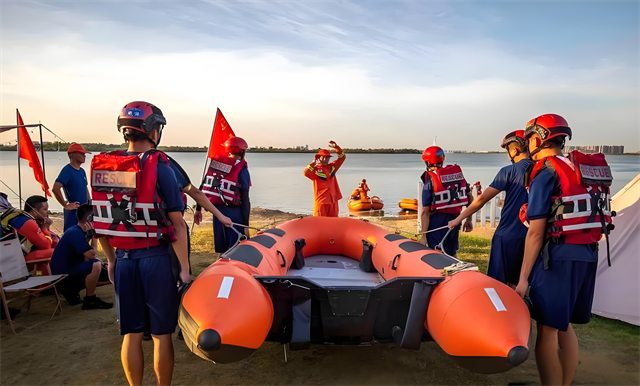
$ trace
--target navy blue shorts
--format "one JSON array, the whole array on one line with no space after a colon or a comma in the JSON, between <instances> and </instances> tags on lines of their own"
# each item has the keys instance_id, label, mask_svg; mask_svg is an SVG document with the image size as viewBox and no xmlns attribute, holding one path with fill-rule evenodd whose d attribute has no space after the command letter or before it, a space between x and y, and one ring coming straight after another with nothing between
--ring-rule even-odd
<instances>
[{"instance_id":1,"label":"navy blue shorts","mask_svg":"<svg viewBox=\"0 0 640 386\"><path fill-rule=\"evenodd\" d=\"M68 266L64 272L70 276L86 276L90 274L93 268L93 264L96 262L100 262L100 260L96 258L82 262L78 264Z\"/></svg>"},{"instance_id":2,"label":"navy blue shorts","mask_svg":"<svg viewBox=\"0 0 640 386\"><path fill-rule=\"evenodd\" d=\"M117 258L115 273L116 304L121 334L136 333L150 331L152 335L161 335L172 334L176 329L178 318L178 311L180 299L177 287L177 280L172 273L171 264L171 258L167 249L166 253L157 256L138 259L132 258Z\"/></svg>"},{"instance_id":3,"label":"navy blue shorts","mask_svg":"<svg viewBox=\"0 0 640 386\"><path fill-rule=\"evenodd\" d=\"M505 284L509 283L517 285L520 275L523 259L525 243L525 238L502 237L494 234L491 245L487 275Z\"/></svg>"},{"instance_id":4,"label":"navy blue shorts","mask_svg":"<svg viewBox=\"0 0 640 386\"><path fill-rule=\"evenodd\" d=\"M235 244L239 236L231 227L225 227L214 215L213 222L213 228L215 252L220 253L226 252L231 247ZM220 205L215 206L221 211L221 213L227 216L235 223L242 223L242 214L240 206L232 206L228 207ZM240 234L244 234L244 228L235 226L234 227Z\"/></svg>"},{"instance_id":5,"label":"navy blue shorts","mask_svg":"<svg viewBox=\"0 0 640 386\"><path fill-rule=\"evenodd\" d=\"M597 262L590 262L567 260L560 260L550 259L548 271L543 269L543 260L540 256L534 265L530 278L530 297L533 303L532 318L544 325L563 331L567 330L569 323L584 324L590 322L597 267Z\"/></svg>"}]
</instances>

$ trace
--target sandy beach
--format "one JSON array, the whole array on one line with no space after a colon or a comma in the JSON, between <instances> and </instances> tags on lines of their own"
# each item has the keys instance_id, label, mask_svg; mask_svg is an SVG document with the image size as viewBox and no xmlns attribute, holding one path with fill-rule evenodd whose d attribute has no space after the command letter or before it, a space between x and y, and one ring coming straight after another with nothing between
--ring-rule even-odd
<instances>
[{"instance_id":1,"label":"sandy beach","mask_svg":"<svg viewBox=\"0 0 640 386\"><path fill-rule=\"evenodd\" d=\"M205 361L189 351L184 343L176 338L174 342L176 360L173 384L226 384L230 385L263 384L440 384L456 385L538 384L539 380L533 355L524 364L506 373L491 375L473 374L459 367L433 342L424 342L419 351L400 350L389 344L380 344L367 347L326 346L314 345L309 350L291 351L286 347L288 362L284 360L284 345L267 341L250 357L237 363L219 366ZM70 306L63 301L63 313L47 323L15 336L6 323L2 323L1 370L0 382L4 385L92 384L97 385L118 385L126 383L120 360L121 337L118 331L115 308L110 310L82 311L79 306ZM639 365L639 329L628 324L595 317L589 325L576 327L581 346L581 361L574 384L638 384L640 378ZM195 227L192 239L192 268L196 275L218 258L212 252L211 224L206 222ZM491 229L479 228L461 238L460 256L479 265L485 271ZM23 309L16 319L28 325L48 318L53 307L53 296L35 299L30 310ZM261 229L299 216L291 213L257 208L252 211L251 225ZM368 220L415 233L415 218L385 217ZM152 368L152 342L145 342L145 384L155 384ZM113 286L99 287L97 294L107 301L114 301ZM186 219L191 226L191 215L187 213ZM54 228L62 226L57 218Z\"/></svg>"}]
</instances>

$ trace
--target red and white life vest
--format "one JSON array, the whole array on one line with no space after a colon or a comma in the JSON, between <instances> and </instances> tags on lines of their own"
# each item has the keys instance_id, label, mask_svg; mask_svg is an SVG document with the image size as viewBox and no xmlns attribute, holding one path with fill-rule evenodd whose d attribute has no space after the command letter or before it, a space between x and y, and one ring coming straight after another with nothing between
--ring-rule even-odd
<instances>
[{"instance_id":1,"label":"red and white life vest","mask_svg":"<svg viewBox=\"0 0 640 386\"><path fill-rule=\"evenodd\" d=\"M550 169L556 175L556 186L552 195L553 200L549 214L546 237L558 243L577 244L593 244L599 242L603 233L607 235L612 228L610 204L610 186L612 182L612 174L603 154L586 155L577 151L572 151L568 158L560 156L547 157L537 162L532 169L527 188L539 172L545 168ZM526 214L526 207L521 214Z\"/></svg>"},{"instance_id":2,"label":"red and white life vest","mask_svg":"<svg viewBox=\"0 0 640 386\"><path fill-rule=\"evenodd\" d=\"M238 179L240 171L247 166L246 161L222 156L216 156L211 162L208 169L202 186L202 190L207 196L210 202L215 205L240 205L241 200L240 191L241 190L238 186Z\"/></svg>"},{"instance_id":3,"label":"red and white life vest","mask_svg":"<svg viewBox=\"0 0 640 386\"><path fill-rule=\"evenodd\" d=\"M462 207L469 204L469 200L467 194L469 188L459 165L450 165L445 167L439 168L434 171L427 172L431 179L433 187L433 198L431 206L431 210L435 212L458 214L462 212Z\"/></svg>"},{"instance_id":4,"label":"red and white life vest","mask_svg":"<svg viewBox=\"0 0 640 386\"><path fill-rule=\"evenodd\" d=\"M157 194L157 167L159 162L169 164L166 154L156 150L152 150L143 154L133 155L126 155L124 151L104 152L97 155L92 159L91 170L92 203L94 207L93 221L96 234L108 236L110 243L115 247L121 249L141 249L160 245L160 238L164 238L167 242L174 242L176 238L173 227L167 217L166 205Z\"/></svg>"}]
</instances>

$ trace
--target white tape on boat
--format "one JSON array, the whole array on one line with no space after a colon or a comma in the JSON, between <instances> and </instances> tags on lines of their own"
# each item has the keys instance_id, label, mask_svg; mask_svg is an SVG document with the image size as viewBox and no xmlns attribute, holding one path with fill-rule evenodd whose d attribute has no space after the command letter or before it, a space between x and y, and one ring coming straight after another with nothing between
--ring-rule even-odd
<instances>
[{"instance_id":1,"label":"white tape on boat","mask_svg":"<svg viewBox=\"0 0 640 386\"><path fill-rule=\"evenodd\" d=\"M485 288L485 291L492 302L494 306L498 312L507 310L496 291L494 288Z\"/></svg>"},{"instance_id":2,"label":"white tape on boat","mask_svg":"<svg viewBox=\"0 0 640 386\"><path fill-rule=\"evenodd\" d=\"M220 298L224 298L228 299L233 284L234 278L235 277L224 277L218 294L217 297Z\"/></svg>"}]
</instances>

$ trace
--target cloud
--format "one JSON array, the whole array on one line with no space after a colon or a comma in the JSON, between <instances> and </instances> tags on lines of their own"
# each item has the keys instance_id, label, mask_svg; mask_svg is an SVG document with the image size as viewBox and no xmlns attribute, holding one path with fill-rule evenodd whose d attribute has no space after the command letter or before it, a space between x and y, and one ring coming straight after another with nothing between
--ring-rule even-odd
<instances>
[{"instance_id":1,"label":"cloud","mask_svg":"<svg viewBox=\"0 0 640 386\"><path fill-rule=\"evenodd\" d=\"M144 99L159 105L169 120L163 141L183 145L203 145L207 143L215 110L219 105L235 129L253 145L271 146L322 145L331 137L347 147L425 147L436 134L442 146L453 149L497 149L499 138L539 113L554 112L565 115L576 131L576 141L583 143L622 143L632 147L637 140L638 66L615 53L577 68L542 52L524 57L513 52L505 41L479 33L485 23L500 23L500 17L490 14L480 20L469 19L446 4L409 2L401 7L375 3L377 7L364 7L359 4L290 2L274 4L213 2L209 3L159 3L146 13L147 3L128 3L124 13L121 3L30 5L3 5L2 122L11 122L16 105L27 119L40 119L67 140L117 142L122 139L115 129L115 117L120 107L129 100ZM21 24L28 15L39 22Z\"/></svg>"}]
</instances>

